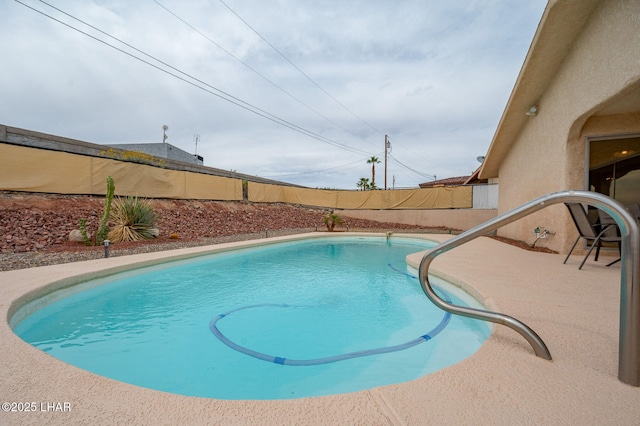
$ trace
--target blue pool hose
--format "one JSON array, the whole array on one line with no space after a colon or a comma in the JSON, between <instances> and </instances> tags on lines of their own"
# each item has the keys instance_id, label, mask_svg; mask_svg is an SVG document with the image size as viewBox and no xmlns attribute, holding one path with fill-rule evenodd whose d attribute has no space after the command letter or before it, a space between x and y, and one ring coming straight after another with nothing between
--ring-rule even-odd
<instances>
[{"instance_id":1,"label":"blue pool hose","mask_svg":"<svg viewBox=\"0 0 640 426\"><path fill-rule=\"evenodd\" d=\"M258 352L239 345L227 338L217 327L217 322L223 318L235 312L246 309L268 306L287 308L292 305L280 304L260 304L256 305L251 305L235 309L219 315L212 319L209 325L211 331L222 343L235 350L258 359L277 364L292 366L308 366L325 364L355 358L399 351L407 349L430 340L442 331L448 324L451 318L451 314L446 312L438 325L427 333L407 342L392 346L370 349L332 356L320 358L303 360L289 359ZM412 278L417 278L398 270L388 263L389 267Z\"/></svg>"}]
</instances>

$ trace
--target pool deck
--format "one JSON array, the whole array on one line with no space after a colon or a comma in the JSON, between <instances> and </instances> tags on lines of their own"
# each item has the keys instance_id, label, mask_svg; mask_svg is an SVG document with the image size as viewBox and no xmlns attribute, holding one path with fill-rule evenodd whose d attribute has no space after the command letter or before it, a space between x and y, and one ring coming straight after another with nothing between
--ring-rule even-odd
<instances>
[{"instance_id":1,"label":"pool deck","mask_svg":"<svg viewBox=\"0 0 640 426\"><path fill-rule=\"evenodd\" d=\"M121 270L134 263L151 263L166 257L185 257L211 251L211 246L34 268L0 273L0 310L4 319L0 325L0 425L49 424L66 424L250 424L254 425L309 424L417 425L434 424L531 424L636 425L640 423L640 389L622 383L617 379L620 281L620 263L606 269L606 259L594 263L592 256L581 272L577 269L582 257L574 256L563 266L563 256L527 251L487 238L480 238L439 256L432 264L432 269L439 274L473 288L488 308L511 315L529 325L546 342L554 361L537 358L524 338L505 326L495 325L493 333L475 355L453 366L413 381L349 394L291 400L267 401L232 401L180 396L129 385L99 376L64 363L25 343L11 331L7 320L17 308L35 296L49 293L52 287L68 286L80 281L73 276L82 275L82 279ZM5 412L5 402L34 403L34 412ZM247 243L229 243L216 248L240 247ZM417 264L421 256L411 255L408 262ZM441 241L449 236L433 235L429 239ZM291 236L267 240L287 240Z\"/></svg>"}]
</instances>

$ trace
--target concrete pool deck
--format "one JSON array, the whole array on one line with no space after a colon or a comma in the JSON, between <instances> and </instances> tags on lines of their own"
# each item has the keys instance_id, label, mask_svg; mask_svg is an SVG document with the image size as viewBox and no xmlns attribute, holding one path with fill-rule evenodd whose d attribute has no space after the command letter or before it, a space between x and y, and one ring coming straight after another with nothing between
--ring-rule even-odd
<instances>
[{"instance_id":1,"label":"concrete pool deck","mask_svg":"<svg viewBox=\"0 0 640 426\"><path fill-rule=\"evenodd\" d=\"M247 242L152 253L4 272L0 272L0 310L4 319L0 325L0 425L45 424L250 424L254 425L309 424L423 425L428 424L553 424L634 425L640 423L640 389L622 383L617 379L620 277L620 263L606 269L606 259L594 263L592 256L581 272L577 269L582 257L574 256L563 266L563 256L527 251L487 238L480 238L439 256L432 264L433 272L472 287L488 308L513 316L533 328L546 343L553 357L553 362L537 358L524 338L504 326L494 325L493 333L475 355L453 366L410 382L348 394L292 400L264 401L232 401L180 396L134 386L102 377L59 361L24 342L11 331L8 320L19 306L58 287L72 285L88 278L126 269L131 264L156 262L160 259L187 257L216 250L245 246ZM33 412L5 412L6 403L32 404ZM449 236L429 234L428 239L442 241ZM411 255L408 262L418 265L421 255ZM259 240L265 242L293 239L298 236ZM328 236L325 232L309 235Z\"/></svg>"}]
</instances>

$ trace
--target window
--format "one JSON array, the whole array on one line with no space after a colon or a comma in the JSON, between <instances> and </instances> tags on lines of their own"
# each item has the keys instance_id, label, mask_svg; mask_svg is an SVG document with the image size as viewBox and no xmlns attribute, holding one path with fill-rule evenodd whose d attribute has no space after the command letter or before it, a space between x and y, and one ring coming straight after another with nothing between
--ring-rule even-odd
<instances>
[{"instance_id":1,"label":"window","mask_svg":"<svg viewBox=\"0 0 640 426\"><path fill-rule=\"evenodd\" d=\"M631 138L602 139L589 141L589 158L588 189L607 195L626 206L640 205L640 136Z\"/></svg>"}]
</instances>

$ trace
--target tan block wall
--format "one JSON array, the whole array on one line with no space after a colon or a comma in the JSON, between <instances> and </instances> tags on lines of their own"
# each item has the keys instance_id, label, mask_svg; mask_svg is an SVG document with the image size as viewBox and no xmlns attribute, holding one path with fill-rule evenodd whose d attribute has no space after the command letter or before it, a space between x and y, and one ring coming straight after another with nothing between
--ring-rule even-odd
<instances>
[{"instance_id":1,"label":"tan block wall","mask_svg":"<svg viewBox=\"0 0 640 426\"><path fill-rule=\"evenodd\" d=\"M340 210L336 211L340 216L394 223L425 226L443 226L451 229L455 229L465 231L492 219L497 216L497 209L478 210L474 209L451 209L449 210Z\"/></svg>"}]
</instances>

